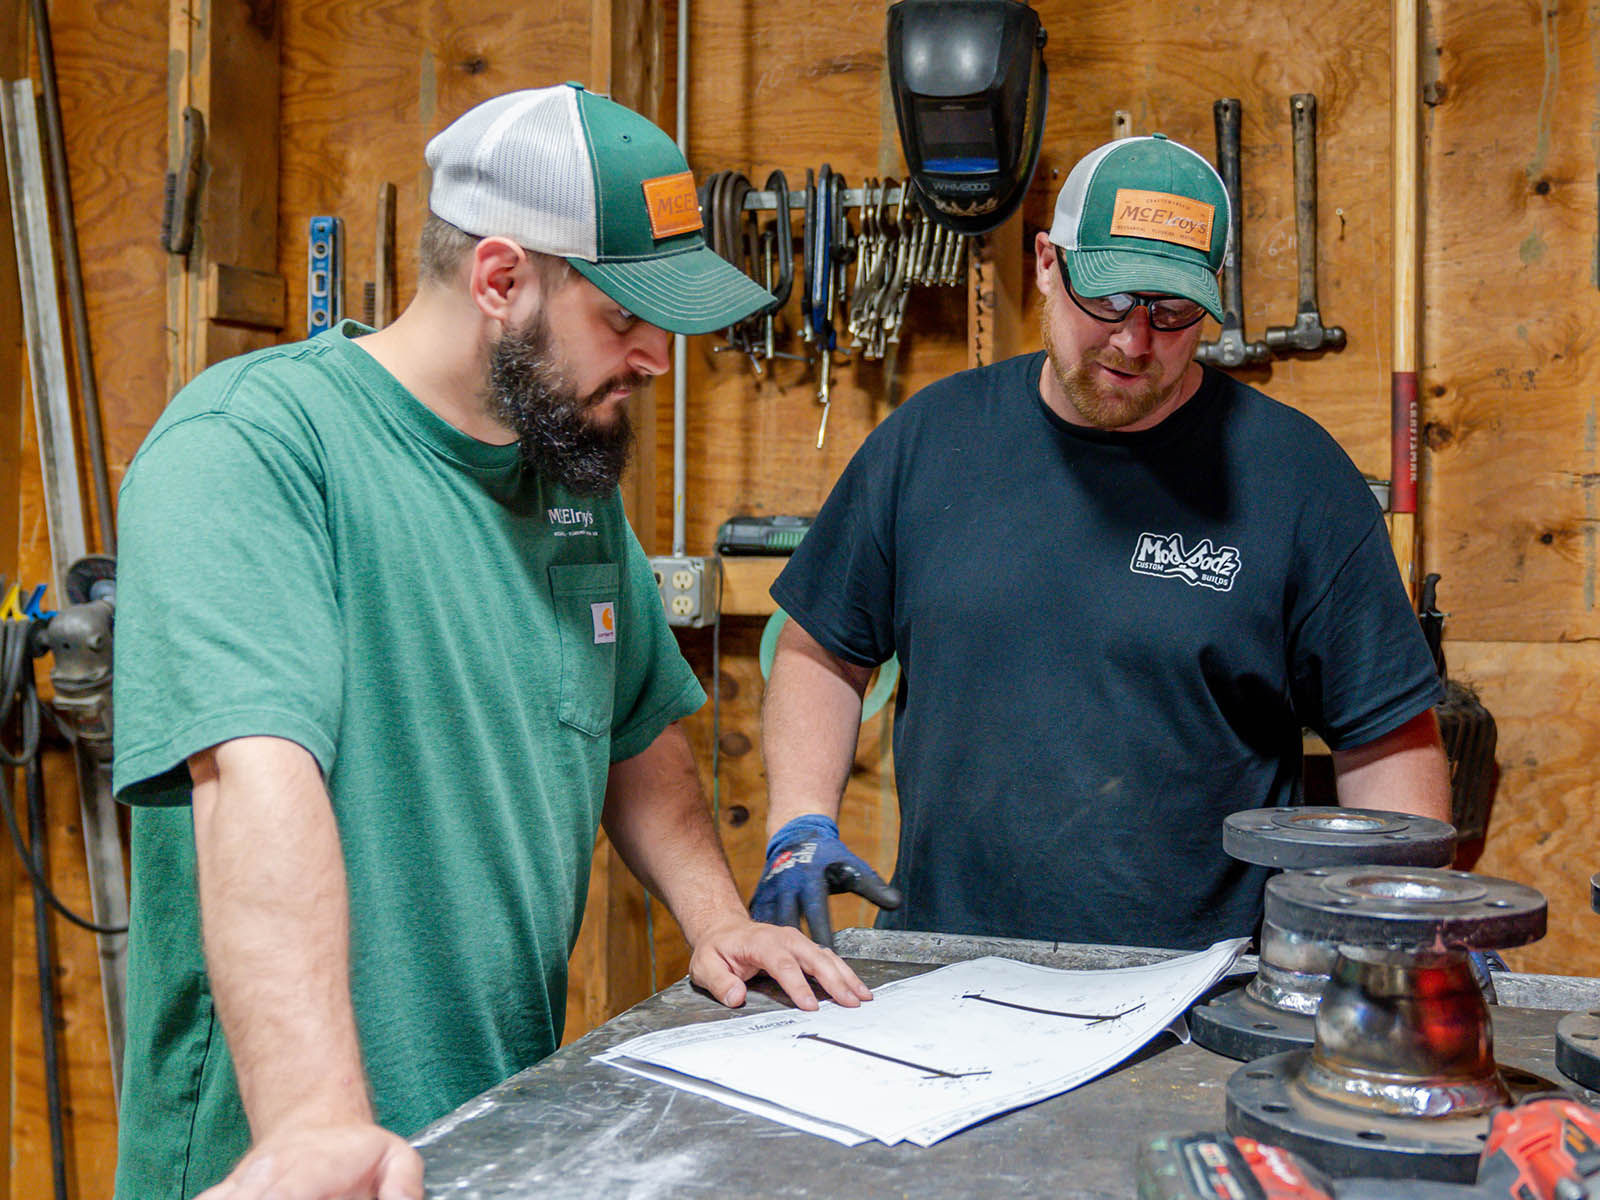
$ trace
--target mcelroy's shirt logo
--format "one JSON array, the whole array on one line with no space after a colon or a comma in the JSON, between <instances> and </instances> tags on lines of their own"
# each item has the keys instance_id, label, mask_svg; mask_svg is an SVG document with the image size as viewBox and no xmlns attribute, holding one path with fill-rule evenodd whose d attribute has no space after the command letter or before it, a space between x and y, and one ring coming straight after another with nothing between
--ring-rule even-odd
<instances>
[{"instance_id":1,"label":"mcelroy's shirt logo","mask_svg":"<svg viewBox=\"0 0 1600 1200\"><path fill-rule=\"evenodd\" d=\"M1211 242L1214 206L1195 199L1161 192L1125 188L1117 190L1109 233L1116 236L1130 236L1163 241L1208 252Z\"/></svg>"},{"instance_id":2,"label":"mcelroy's shirt logo","mask_svg":"<svg viewBox=\"0 0 1600 1200\"><path fill-rule=\"evenodd\" d=\"M1214 547L1210 539L1204 539L1192 549L1186 549L1180 536L1176 533L1163 536L1146 532L1139 536L1130 568L1133 572L1168 578L1178 578L1190 585L1210 588L1219 591L1229 591L1241 565L1239 550L1230 546Z\"/></svg>"},{"instance_id":3,"label":"mcelroy's shirt logo","mask_svg":"<svg viewBox=\"0 0 1600 1200\"><path fill-rule=\"evenodd\" d=\"M568 506L547 508L547 520L555 529L555 536L598 536L598 531L593 529L595 519L593 511Z\"/></svg>"}]
</instances>

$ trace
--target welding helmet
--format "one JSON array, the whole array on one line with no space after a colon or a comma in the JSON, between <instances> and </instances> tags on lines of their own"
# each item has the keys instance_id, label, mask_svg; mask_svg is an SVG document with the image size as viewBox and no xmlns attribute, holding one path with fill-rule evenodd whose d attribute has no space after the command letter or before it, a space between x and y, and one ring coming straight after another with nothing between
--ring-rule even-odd
<instances>
[{"instance_id":1,"label":"welding helmet","mask_svg":"<svg viewBox=\"0 0 1600 1200\"><path fill-rule=\"evenodd\" d=\"M981 234L996 228L1018 208L1032 178L1040 150L1049 85L1042 52L1046 39L1038 14L1021 0L901 0L889 7L887 45L889 73L901 143L910 174L926 210L935 222L962 234Z\"/></svg>"}]
</instances>

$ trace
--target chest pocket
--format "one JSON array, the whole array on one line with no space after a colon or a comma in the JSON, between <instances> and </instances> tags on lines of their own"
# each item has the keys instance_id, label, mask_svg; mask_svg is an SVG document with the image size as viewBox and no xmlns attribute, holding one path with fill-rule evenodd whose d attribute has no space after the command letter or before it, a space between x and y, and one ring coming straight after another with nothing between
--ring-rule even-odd
<instances>
[{"instance_id":1,"label":"chest pocket","mask_svg":"<svg viewBox=\"0 0 1600 1200\"><path fill-rule=\"evenodd\" d=\"M613 716L618 626L619 566L614 563L551 565L549 575L559 633L561 660L558 720L593 737L609 733Z\"/></svg>"}]
</instances>

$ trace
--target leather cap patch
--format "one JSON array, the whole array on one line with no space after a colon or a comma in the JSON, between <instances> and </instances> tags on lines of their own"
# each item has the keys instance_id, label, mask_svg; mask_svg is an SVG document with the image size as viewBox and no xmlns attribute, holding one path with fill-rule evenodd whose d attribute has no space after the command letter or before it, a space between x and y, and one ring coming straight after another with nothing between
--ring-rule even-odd
<instances>
[{"instance_id":1,"label":"leather cap patch","mask_svg":"<svg viewBox=\"0 0 1600 1200\"><path fill-rule=\"evenodd\" d=\"M1163 241L1208 252L1211 241L1214 206L1192 198L1160 192L1132 189L1118 189L1109 231L1112 236L1130 236Z\"/></svg>"},{"instance_id":2,"label":"leather cap patch","mask_svg":"<svg viewBox=\"0 0 1600 1200\"><path fill-rule=\"evenodd\" d=\"M691 171L646 180L642 183L652 234L656 240L702 229L703 225L699 208L694 179Z\"/></svg>"}]
</instances>

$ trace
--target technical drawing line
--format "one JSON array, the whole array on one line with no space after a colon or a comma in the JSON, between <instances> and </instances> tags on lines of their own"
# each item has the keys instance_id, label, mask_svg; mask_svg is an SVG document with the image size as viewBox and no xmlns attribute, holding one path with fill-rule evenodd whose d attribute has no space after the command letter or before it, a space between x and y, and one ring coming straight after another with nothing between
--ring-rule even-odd
<instances>
[{"instance_id":1,"label":"technical drawing line","mask_svg":"<svg viewBox=\"0 0 1600 1200\"><path fill-rule=\"evenodd\" d=\"M979 993L966 993L959 998L970 999L999 1006L1046 1015L1057 1016L1088 1021L1092 1024L1097 1024L1118 1019L1136 1012L1145 1007L1143 1002L1120 1012L1107 1014L1085 1014L1034 1007L985 996Z\"/></svg>"},{"instance_id":2,"label":"technical drawing line","mask_svg":"<svg viewBox=\"0 0 1600 1200\"><path fill-rule=\"evenodd\" d=\"M951 1079L958 1079L991 1074L989 1069L960 1073L949 1072L938 1068L912 1062L842 1042L815 1033L799 1034L797 1040L811 1040L920 1071L933 1076Z\"/></svg>"}]
</instances>

